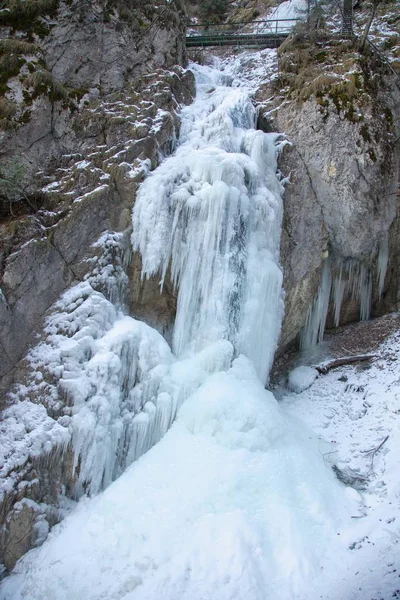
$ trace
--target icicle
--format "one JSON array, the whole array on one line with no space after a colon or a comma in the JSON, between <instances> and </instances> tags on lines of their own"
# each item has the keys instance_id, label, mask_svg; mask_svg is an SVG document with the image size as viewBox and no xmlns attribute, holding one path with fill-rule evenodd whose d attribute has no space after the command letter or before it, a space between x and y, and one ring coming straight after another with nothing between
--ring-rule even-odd
<instances>
[{"instance_id":1,"label":"icicle","mask_svg":"<svg viewBox=\"0 0 400 600\"><path fill-rule=\"evenodd\" d=\"M311 348L322 341L324 332L328 310L332 283L331 268L331 262L329 258L325 260L322 272L321 282L316 299L308 312L306 323L301 334L301 338L300 345L302 350L306 350Z\"/></svg>"},{"instance_id":2,"label":"icicle","mask_svg":"<svg viewBox=\"0 0 400 600\"><path fill-rule=\"evenodd\" d=\"M362 264L359 271L358 293L358 297L360 304L360 321L369 320L371 312L372 296L372 280L370 274L370 269L363 264Z\"/></svg>"},{"instance_id":3,"label":"icicle","mask_svg":"<svg viewBox=\"0 0 400 600\"><path fill-rule=\"evenodd\" d=\"M386 275L389 253L389 237L387 232L386 232L380 242L377 263L377 270L378 288L379 298L381 298L383 291L384 284Z\"/></svg>"},{"instance_id":4,"label":"icicle","mask_svg":"<svg viewBox=\"0 0 400 600\"><path fill-rule=\"evenodd\" d=\"M341 308L343 300L346 287L346 282L343 277L343 264L340 262L339 273L334 279L332 295L333 293L334 311L334 323L335 327L338 327L340 323Z\"/></svg>"}]
</instances>

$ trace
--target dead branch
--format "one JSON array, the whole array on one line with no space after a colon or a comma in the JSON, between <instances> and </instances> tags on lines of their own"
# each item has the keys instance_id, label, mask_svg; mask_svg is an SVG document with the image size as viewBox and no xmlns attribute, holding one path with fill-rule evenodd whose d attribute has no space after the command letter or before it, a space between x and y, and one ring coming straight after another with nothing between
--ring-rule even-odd
<instances>
[{"instance_id":1,"label":"dead branch","mask_svg":"<svg viewBox=\"0 0 400 600\"><path fill-rule=\"evenodd\" d=\"M371 463L369 473L373 472L374 463L374 459L376 455L380 450L389 438L389 435L387 435L380 444L376 447L366 451L362 451L362 453L369 457L371 457Z\"/></svg>"},{"instance_id":2,"label":"dead branch","mask_svg":"<svg viewBox=\"0 0 400 600\"><path fill-rule=\"evenodd\" d=\"M314 368L321 374L327 374L331 370L336 368L340 366L361 362L368 361L374 359L377 355L354 355L356 356L351 356L339 358L332 361L331 362L321 366L315 366Z\"/></svg>"},{"instance_id":3,"label":"dead branch","mask_svg":"<svg viewBox=\"0 0 400 600\"><path fill-rule=\"evenodd\" d=\"M364 454L373 456L381 449L384 444L388 440L389 436L388 434L379 445L375 448L369 450L363 451L362 451Z\"/></svg>"}]
</instances>

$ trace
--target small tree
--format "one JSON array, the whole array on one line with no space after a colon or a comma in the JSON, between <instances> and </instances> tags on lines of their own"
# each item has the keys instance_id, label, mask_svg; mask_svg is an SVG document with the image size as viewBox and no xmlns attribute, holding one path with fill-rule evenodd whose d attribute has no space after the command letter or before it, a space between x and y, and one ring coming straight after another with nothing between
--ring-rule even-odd
<instances>
[{"instance_id":1,"label":"small tree","mask_svg":"<svg viewBox=\"0 0 400 600\"><path fill-rule=\"evenodd\" d=\"M14 213L13 208L17 208L20 204L24 204L34 211L38 210L38 194L32 194L28 192L28 185L31 178L31 171L29 166L26 162L19 158L12 158L0 163L0 212L13 215Z\"/></svg>"}]
</instances>

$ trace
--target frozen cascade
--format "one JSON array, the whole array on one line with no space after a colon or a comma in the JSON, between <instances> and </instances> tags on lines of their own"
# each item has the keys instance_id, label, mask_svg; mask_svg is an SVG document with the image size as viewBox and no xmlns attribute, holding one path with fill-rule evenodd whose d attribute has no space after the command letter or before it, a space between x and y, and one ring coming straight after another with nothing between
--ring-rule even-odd
<instances>
[{"instance_id":1,"label":"frozen cascade","mask_svg":"<svg viewBox=\"0 0 400 600\"><path fill-rule=\"evenodd\" d=\"M335 535L340 518L356 513L357 505L325 464L323 444L305 426L281 410L273 395L264 386L280 327L282 309L281 274L278 264L282 185L276 175L277 136L254 131L254 112L246 90L221 84L221 73L208 67L198 67L198 95L194 104L185 110L180 147L175 156L166 160L144 184L134 214L134 245L142 251L144 274L161 272L161 285L169 266L179 294L178 316L173 345L180 358L174 357L163 338L151 328L119 313L114 306L86 282L67 293L47 327L47 342L37 348L36 364L47 364L58 378L58 391L73 399L71 410L72 430L80 456L80 469L97 490L122 467L146 452L100 495L81 500L74 512L52 530L46 543L24 556L0 588L0 600L201 600L216 598L223 600L293 600L319 569L319 560ZM263 62L273 52L257 54ZM175 420L160 441L149 448Z\"/></svg>"},{"instance_id":2,"label":"frozen cascade","mask_svg":"<svg viewBox=\"0 0 400 600\"><path fill-rule=\"evenodd\" d=\"M70 441L74 449L74 468L76 476L75 496L79 497L84 492L95 494L105 488L133 462L157 443L170 427L182 402L206 380L210 373L229 368L233 352L231 344L222 340L213 344L194 359L176 360L164 338L155 330L144 323L123 315L100 293L94 290L88 282L83 282L65 293L56 305L45 326L46 339L32 350L28 356L33 372L29 387L29 397L41 396L46 398L46 405L50 414L56 414L62 405L67 406L58 422L48 418L46 435L41 433L35 441L39 452L50 448L60 440L65 447ZM38 407L27 404L27 390L23 386L19 392L20 402L10 407L4 414L5 430L11 430L19 409L34 419ZM5 473L16 459L15 454L10 452L10 443L5 443L4 466ZM32 440L27 440L25 452L32 453ZM24 450L20 443L18 453L23 455Z\"/></svg>"},{"instance_id":3,"label":"frozen cascade","mask_svg":"<svg viewBox=\"0 0 400 600\"><path fill-rule=\"evenodd\" d=\"M209 96L208 107L212 109L201 115L191 109L184 112L181 144L174 157L162 164L142 185L133 212L133 247L142 253L144 277L160 273L161 287L170 264L173 283L178 290L177 314L173 337L173 351L178 357L197 352L212 342L222 339L231 341L238 354L243 353L251 359L261 380L266 382L278 339L283 310L282 293L282 274L278 264L282 213L283 186L277 173L277 158L279 150L285 143L278 134L267 134L254 129L256 114L247 90L220 86L212 91L208 83L199 85L199 94Z\"/></svg>"}]
</instances>

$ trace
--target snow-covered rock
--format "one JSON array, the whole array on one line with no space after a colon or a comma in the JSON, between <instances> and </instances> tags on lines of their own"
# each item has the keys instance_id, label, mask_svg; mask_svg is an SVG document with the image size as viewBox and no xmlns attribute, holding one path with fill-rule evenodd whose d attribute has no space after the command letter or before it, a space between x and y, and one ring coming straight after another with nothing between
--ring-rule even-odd
<instances>
[{"instance_id":1,"label":"snow-covered rock","mask_svg":"<svg viewBox=\"0 0 400 600\"><path fill-rule=\"evenodd\" d=\"M318 372L315 368L306 366L299 366L289 372L288 379L288 385L291 390L296 393L300 393L309 388L314 382L318 375Z\"/></svg>"}]
</instances>

